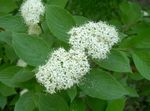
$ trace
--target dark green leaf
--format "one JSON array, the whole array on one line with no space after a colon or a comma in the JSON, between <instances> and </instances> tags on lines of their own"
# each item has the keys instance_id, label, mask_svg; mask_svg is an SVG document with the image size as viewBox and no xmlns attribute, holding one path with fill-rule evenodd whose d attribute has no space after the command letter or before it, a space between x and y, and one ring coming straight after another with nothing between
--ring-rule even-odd
<instances>
[{"instance_id":1,"label":"dark green leaf","mask_svg":"<svg viewBox=\"0 0 150 111\"><path fill-rule=\"evenodd\" d=\"M0 0L0 15L9 13L10 12L17 8L17 5L16 5L14 0Z\"/></svg>"},{"instance_id":2,"label":"dark green leaf","mask_svg":"<svg viewBox=\"0 0 150 111\"><path fill-rule=\"evenodd\" d=\"M69 35L67 33L75 24L75 22L71 14L66 10L62 8L56 6L48 5L47 4L46 11L46 21L50 30L54 36L55 36L62 41L67 42L69 38Z\"/></svg>"},{"instance_id":3,"label":"dark green leaf","mask_svg":"<svg viewBox=\"0 0 150 111\"><path fill-rule=\"evenodd\" d=\"M70 107L70 111L85 111L86 109L86 107L83 101L79 99L74 101L73 102Z\"/></svg>"},{"instance_id":4,"label":"dark green leaf","mask_svg":"<svg viewBox=\"0 0 150 111\"><path fill-rule=\"evenodd\" d=\"M137 51L132 52L134 51L131 52L134 63L137 69L143 77L149 80L150 80L150 52L149 51L141 50L142 51L135 50Z\"/></svg>"},{"instance_id":5,"label":"dark green leaf","mask_svg":"<svg viewBox=\"0 0 150 111\"><path fill-rule=\"evenodd\" d=\"M9 66L11 67L7 67L1 70L0 71L0 81L6 83L6 85L9 80L10 82L12 78L20 69L20 68L16 66Z\"/></svg>"},{"instance_id":6,"label":"dark green leaf","mask_svg":"<svg viewBox=\"0 0 150 111\"><path fill-rule=\"evenodd\" d=\"M55 95L44 94L40 93L42 94L37 94L36 99L38 100L35 100L37 105L39 109L39 111L68 111L68 106L66 102L67 101L63 101L65 100L59 96Z\"/></svg>"},{"instance_id":7,"label":"dark green leaf","mask_svg":"<svg viewBox=\"0 0 150 111\"><path fill-rule=\"evenodd\" d=\"M93 111L105 111L105 110L107 106L107 101L101 100L102 99L92 98L88 97L87 101L89 106L92 110Z\"/></svg>"},{"instance_id":8,"label":"dark green leaf","mask_svg":"<svg viewBox=\"0 0 150 111\"><path fill-rule=\"evenodd\" d=\"M8 31L3 31L5 32L0 32L0 41L4 42L10 45L11 45L12 37L12 33Z\"/></svg>"},{"instance_id":9,"label":"dark green leaf","mask_svg":"<svg viewBox=\"0 0 150 111\"><path fill-rule=\"evenodd\" d=\"M130 49L133 48L131 49L136 48L150 48L150 39L149 34L150 36L150 30L149 32L150 28L148 27L146 27L142 30L143 29L139 29L142 31L138 33L137 35L128 37L128 38L123 41L120 47L129 49L130 47Z\"/></svg>"},{"instance_id":10,"label":"dark green leaf","mask_svg":"<svg viewBox=\"0 0 150 111\"><path fill-rule=\"evenodd\" d=\"M77 94L77 90L76 86L75 86L71 87L71 88L67 90L67 92L71 100L71 103L73 101Z\"/></svg>"},{"instance_id":11,"label":"dark green leaf","mask_svg":"<svg viewBox=\"0 0 150 111\"><path fill-rule=\"evenodd\" d=\"M15 94L16 94L16 92L14 88L11 88L1 83L0 84L0 91L1 95L5 96L9 96Z\"/></svg>"},{"instance_id":12,"label":"dark green leaf","mask_svg":"<svg viewBox=\"0 0 150 111\"><path fill-rule=\"evenodd\" d=\"M56 5L60 7L64 8L68 0L47 0L47 3L51 5Z\"/></svg>"},{"instance_id":13,"label":"dark green leaf","mask_svg":"<svg viewBox=\"0 0 150 111\"><path fill-rule=\"evenodd\" d=\"M3 109L7 103L7 98L3 96L0 95L0 108Z\"/></svg>"},{"instance_id":14,"label":"dark green leaf","mask_svg":"<svg viewBox=\"0 0 150 111\"><path fill-rule=\"evenodd\" d=\"M33 111L35 108L34 100L33 99L33 95L30 93L26 93L20 97L15 106L15 107L14 111Z\"/></svg>"},{"instance_id":15,"label":"dark green leaf","mask_svg":"<svg viewBox=\"0 0 150 111\"><path fill-rule=\"evenodd\" d=\"M5 45L5 53L8 58L9 59L11 63L16 61L18 59L17 55L16 55L14 50L13 47L12 47L9 45Z\"/></svg>"},{"instance_id":16,"label":"dark green leaf","mask_svg":"<svg viewBox=\"0 0 150 111\"><path fill-rule=\"evenodd\" d=\"M139 97L139 96L135 88L127 87L125 88L128 90L130 98L131 97Z\"/></svg>"},{"instance_id":17,"label":"dark green leaf","mask_svg":"<svg viewBox=\"0 0 150 111\"><path fill-rule=\"evenodd\" d=\"M18 72L16 73L12 79L14 82L24 82L29 80L34 77L34 73L29 70L28 68L23 68L25 69L22 69Z\"/></svg>"},{"instance_id":18,"label":"dark green leaf","mask_svg":"<svg viewBox=\"0 0 150 111\"><path fill-rule=\"evenodd\" d=\"M81 16L73 16L73 17L75 21L77 23L75 24L79 26L88 22L89 21L88 18Z\"/></svg>"},{"instance_id":19,"label":"dark green leaf","mask_svg":"<svg viewBox=\"0 0 150 111\"><path fill-rule=\"evenodd\" d=\"M13 33L13 39L12 43L16 53L19 57L29 64L35 66L41 65L42 64L46 62L44 61L46 61L51 49L48 47L49 46L45 43L46 42L41 39L34 37L24 34L19 34L15 33L14 35Z\"/></svg>"},{"instance_id":20,"label":"dark green leaf","mask_svg":"<svg viewBox=\"0 0 150 111\"><path fill-rule=\"evenodd\" d=\"M136 73L129 73L129 77L134 80L139 81L137 80L142 80L143 79L143 75L142 77L138 72Z\"/></svg>"},{"instance_id":21,"label":"dark green leaf","mask_svg":"<svg viewBox=\"0 0 150 111\"><path fill-rule=\"evenodd\" d=\"M114 77L107 73L101 70L97 69L94 70L93 70L86 76L85 80L81 83L79 87L83 90L84 93L92 97L99 98L99 99L103 99L107 100L116 99L128 94L128 92Z\"/></svg>"},{"instance_id":22,"label":"dark green leaf","mask_svg":"<svg viewBox=\"0 0 150 111\"><path fill-rule=\"evenodd\" d=\"M26 32L26 27L24 23L23 22L23 18L22 20L20 16L14 16L8 15L6 16L0 17L0 28L4 29L5 31L18 32Z\"/></svg>"},{"instance_id":23,"label":"dark green leaf","mask_svg":"<svg viewBox=\"0 0 150 111\"><path fill-rule=\"evenodd\" d=\"M106 59L100 61L96 61L96 64L97 62L99 66L106 69L113 71L120 72L131 72L131 70L129 60L126 54L123 52L115 50L111 51L111 52Z\"/></svg>"},{"instance_id":24,"label":"dark green leaf","mask_svg":"<svg viewBox=\"0 0 150 111\"><path fill-rule=\"evenodd\" d=\"M125 103L126 100L123 98L124 99L120 99L109 101L109 103L107 107L106 111L124 111Z\"/></svg>"},{"instance_id":25,"label":"dark green leaf","mask_svg":"<svg viewBox=\"0 0 150 111\"><path fill-rule=\"evenodd\" d=\"M20 71L20 68L16 66L9 66L11 67L7 67L1 70L0 71L0 81L5 84L9 86L14 86L12 79L15 74L19 71Z\"/></svg>"},{"instance_id":26,"label":"dark green leaf","mask_svg":"<svg viewBox=\"0 0 150 111\"><path fill-rule=\"evenodd\" d=\"M124 1L126 2L122 2L120 5L120 7L122 19L123 22L129 24L130 25L135 23L139 21L141 18L142 17L141 10L140 6L136 3L130 2Z\"/></svg>"}]
</instances>

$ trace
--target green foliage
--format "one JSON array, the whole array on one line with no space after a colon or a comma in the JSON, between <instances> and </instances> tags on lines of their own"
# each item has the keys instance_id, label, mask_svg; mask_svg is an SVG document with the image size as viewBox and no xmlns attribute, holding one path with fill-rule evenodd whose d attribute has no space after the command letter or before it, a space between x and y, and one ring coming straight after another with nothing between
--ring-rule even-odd
<instances>
[{"instance_id":1,"label":"green foliage","mask_svg":"<svg viewBox=\"0 0 150 111\"><path fill-rule=\"evenodd\" d=\"M76 24L80 26L81 25L87 22L88 22L88 18L81 16L73 16L76 23Z\"/></svg>"},{"instance_id":2,"label":"green foliage","mask_svg":"<svg viewBox=\"0 0 150 111\"><path fill-rule=\"evenodd\" d=\"M143 51L139 51L133 52L132 53L133 60L137 69L143 77L144 77L149 80L150 80L150 61L149 63L150 59L150 53L148 52L146 52L142 50ZM143 53L144 52L146 53Z\"/></svg>"},{"instance_id":3,"label":"green foliage","mask_svg":"<svg viewBox=\"0 0 150 111\"><path fill-rule=\"evenodd\" d=\"M56 5L63 8L66 6L67 0L47 0L47 3L51 5Z\"/></svg>"},{"instance_id":4,"label":"green foliage","mask_svg":"<svg viewBox=\"0 0 150 111\"><path fill-rule=\"evenodd\" d=\"M125 104L125 99L120 99L116 100L113 100L109 102L107 107L106 111L123 111Z\"/></svg>"},{"instance_id":5,"label":"green foliage","mask_svg":"<svg viewBox=\"0 0 150 111\"><path fill-rule=\"evenodd\" d=\"M107 107L107 101L95 98L88 97L87 100L86 99L88 106L89 104L90 109L92 109L92 111L96 111L100 110L101 111L105 111L105 110Z\"/></svg>"},{"instance_id":6,"label":"green foliage","mask_svg":"<svg viewBox=\"0 0 150 111\"><path fill-rule=\"evenodd\" d=\"M69 109L67 104L65 100L64 102L64 99L59 96L55 95L40 94L42 93L38 94L37 94L35 99L36 101L36 105L39 105L37 106L39 110L40 111L68 111Z\"/></svg>"},{"instance_id":7,"label":"green foliage","mask_svg":"<svg viewBox=\"0 0 150 111\"><path fill-rule=\"evenodd\" d=\"M86 94L92 97L103 99L107 100L116 99L128 94L128 92L114 77L109 74L108 74L105 72L98 69L94 69L96 70L92 70L88 76L87 74L85 81L84 80L82 84L81 82L80 88L84 91L83 92ZM108 90L109 88L109 92Z\"/></svg>"},{"instance_id":8,"label":"green foliage","mask_svg":"<svg viewBox=\"0 0 150 111\"><path fill-rule=\"evenodd\" d=\"M34 77L34 73L29 70L31 69L27 68L24 68L22 69L15 74L12 79L13 82L18 83L27 81L33 78Z\"/></svg>"},{"instance_id":9,"label":"green foliage","mask_svg":"<svg viewBox=\"0 0 150 111\"><path fill-rule=\"evenodd\" d=\"M31 111L39 109L37 110L42 111L68 111L68 107L66 101L65 103L64 99L59 96L55 95L52 96L52 95L43 94L39 93L34 93L28 92L22 95L21 96L17 102L15 106L15 111Z\"/></svg>"},{"instance_id":10,"label":"green foliage","mask_svg":"<svg viewBox=\"0 0 150 111\"><path fill-rule=\"evenodd\" d=\"M3 109L7 103L7 101L6 97L2 96L0 96L0 108Z\"/></svg>"},{"instance_id":11,"label":"green foliage","mask_svg":"<svg viewBox=\"0 0 150 111\"><path fill-rule=\"evenodd\" d=\"M0 111L139 111L149 111L150 107L150 64L150 8L137 2L132 0L43 0L45 7L45 15L41 19L39 25L42 31L41 35L28 35L28 29L20 13L20 6L23 0L0 0ZM93 60L89 59L91 66L90 72L82 79L80 83L64 91L59 91L54 94L48 94L43 87L43 86L38 83L35 78L35 74L39 66L44 64L53 50L63 46L66 50L70 48L68 44L69 35L67 33L72 27L81 25L90 21L98 21L100 20L105 21L117 27L120 35L120 42L115 46L113 48L106 59L102 60ZM23 67L17 64L20 59L26 62L27 66ZM146 11L149 15L145 16L142 11ZM27 92L23 91L27 90Z\"/></svg>"},{"instance_id":12,"label":"green foliage","mask_svg":"<svg viewBox=\"0 0 150 111\"><path fill-rule=\"evenodd\" d=\"M20 70L20 68L16 66L11 66L7 67L3 69L0 70L0 81L4 84L9 86L13 86L13 82L12 79L15 74Z\"/></svg>"},{"instance_id":13,"label":"green foliage","mask_svg":"<svg viewBox=\"0 0 150 111\"><path fill-rule=\"evenodd\" d=\"M96 61L100 67L105 68L112 71L121 72L131 72L131 70L129 60L126 54L127 53L121 52L123 51L119 51L113 50L115 51L112 51L109 55L107 59L100 61Z\"/></svg>"},{"instance_id":14,"label":"green foliage","mask_svg":"<svg viewBox=\"0 0 150 111\"><path fill-rule=\"evenodd\" d=\"M15 110L13 111L33 111L35 107L34 101L32 97L32 94L28 93L26 93L20 97L15 106Z\"/></svg>"},{"instance_id":15,"label":"green foliage","mask_svg":"<svg viewBox=\"0 0 150 111\"><path fill-rule=\"evenodd\" d=\"M71 102L74 100L77 94L77 88L75 86L67 90L68 95L70 98Z\"/></svg>"},{"instance_id":16,"label":"green foliage","mask_svg":"<svg viewBox=\"0 0 150 111\"><path fill-rule=\"evenodd\" d=\"M70 111L85 111L86 109L86 107L83 101L81 100L77 100L73 101L73 102L70 107Z\"/></svg>"},{"instance_id":17,"label":"green foliage","mask_svg":"<svg viewBox=\"0 0 150 111\"><path fill-rule=\"evenodd\" d=\"M0 3L0 15L4 15L8 13L13 11L13 10L17 8L17 6L14 0L1 0Z\"/></svg>"},{"instance_id":18,"label":"green foliage","mask_svg":"<svg viewBox=\"0 0 150 111\"><path fill-rule=\"evenodd\" d=\"M14 32L26 32L26 27L24 23L23 22L22 18L21 17L16 15L17 16L7 15L5 16L0 17L0 27L4 30Z\"/></svg>"},{"instance_id":19,"label":"green foliage","mask_svg":"<svg viewBox=\"0 0 150 111\"><path fill-rule=\"evenodd\" d=\"M47 5L46 10L47 10L46 13L46 21L50 30L54 35L55 36L62 41L67 42L69 38L69 35L67 33L75 24L74 20L71 14L67 11L62 8L58 7L59 6Z\"/></svg>"},{"instance_id":20,"label":"green foliage","mask_svg":"<svg viewBox=\"0 0 150 111\"><path fill-rule=\"evenodd\" d=\"M14 48L17 55L29 64L35 66L41 65L41 64L45 63L50 52L50 49L44 40L36 38L37 37L32 37L25 34L15 33L14 32L13 37L12 44Z\"/></svg>"},{"instance_id":21,"label":"green foliage","mask_svg":"<svg viewBox=\"0 0 150 111\"><path fill-rule=\"evenodd\" d=\"M121 12L120 13L122 17L122 20L124 24L129 25L133 24L137 22L141 19L142 15L141 12L142 14L141 9L141 8L137 3L129 2L125 1L127 2L122 2L120 5L120 10ZM132 14L132 18L131 16Z\"/></svg>"},{"instance_id":22,"label":"green foliage","mask_svg":"<svg viewBox=\"0 0 150 111\"><path fill-rule=\"evenodd\" d=\"M1 83L0 82L0 87L1 91L0 89L0 94L4 96L8 96L12 95L16 93L14 88L9 87Z\"/></svg>"}]
</instances>

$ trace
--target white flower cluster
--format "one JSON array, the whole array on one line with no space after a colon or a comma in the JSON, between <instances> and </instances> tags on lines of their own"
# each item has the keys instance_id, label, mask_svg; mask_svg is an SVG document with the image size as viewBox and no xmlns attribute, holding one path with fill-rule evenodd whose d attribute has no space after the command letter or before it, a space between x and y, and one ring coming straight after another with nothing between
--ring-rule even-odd
<instances>
[{"instance_id":1,"label":"white flower cluster","mask_svg":"<svg viewBox=\"0 0 150 111\"><path fill-rule=\"evenodd\" d=\"M57 49L59 50L54 51L49 59L45 65L39 67L39 70L37 74L36 73L36 77L39 83L46 87L47 92L52 93L50 94L54 93L59 90L66 89L71 87L75 84L78 84L82 77L88 72L89 72L90 67L86 56L84 53L78 50L74 50L70 49L68 52L64 49L62 48Z\"/></svg>"},{"instance_id":2,"label":"white flower cluster","mask_svg":"<svg viewBox=\"0 0 150 111\"><path fill-rule=\"evenodd\" d=\"M71 48L68 52L64 49L63 48L59 48L59 49L54 51L45 65L39 67L39 69L36 75L36 77L39 83L40 83L45 87L46 87L47 92L52 93L50 94L54 93L59 90L66 89L71 87L75 84L78 84L82 77L88 72L89 72L90 68L86 54L91 57L95 59L104 59L107 57L107 53L109 52L113 45L117 43L119 40L118 33L115 27L112 26L100 21L99 23L90 22L79 27L72 28L68 33L71 35L69 42L70 43L72 47Z\"/></svg>"},{"instance_id":3,"label":"white flower cluster","mask_svg":"<svg viewBox=\"0 0 150 111\"><path fill-rule=\"evenodd\" d=\"M45 10L44 6L41 1L42 0L27 0L22 4L21 8L21 12L22 16L24 19L26 24L30 26L30 25L34 25L39 23L40 21L40 16L44 14Z\"/></svg>"},{"instance_id":4,"label":"white flower cluster","mask_svg":"<svg viewBox=\"0 0 150 111\"><path fill-rule=\"evenodd\" d=\"M26 0L21 6L20 11L21 9L21 14L24 19L24 20L27 25L28 27L29 25L30 30L35 30L31 28L37 28L37 26L40 21L40 16L43 15L44 15L45 9L45 8L41 0ZM31 32L34 34L36 34L36 32Z\"/></svg>"},{"instance_id":5,"label":"white flower cluster","mask_svg":"<svg viewBox=\"0 0 150 111\"><path fill-rule=\"evenodd\" d=\"M95 59L105 59L107 57L107 53L109 52L113 45L117 43L119 39L118 34L118 33L115 27L107 24L104 22L101 21L97 23L91 22L87 23L81 26L72 28L68 33L69 35L70 33L70 38L69 42L74 50L80 50L85 51L88 56L90 56Z\"/></svg>"}]
</instances>

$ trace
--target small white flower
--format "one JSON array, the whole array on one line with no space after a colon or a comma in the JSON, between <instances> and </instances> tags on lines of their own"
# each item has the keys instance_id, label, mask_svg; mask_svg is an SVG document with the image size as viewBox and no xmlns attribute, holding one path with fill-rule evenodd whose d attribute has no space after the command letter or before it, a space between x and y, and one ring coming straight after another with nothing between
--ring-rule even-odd
<instances>
[{"instance_id":1,"label":"small white flower","mask_svg":"<svg viewBox=\"0 0 150 111\"><path fill-rule=\"evenodd\" d=\"M51 93L51 94L56 92L58 90L66 89L71 87L75 84L78 84L82 77L88 72L90 68L87 58L83 52L81 52L78 50L75 51L71 49L68 53L65 49L61 48L57 49L59 50L54 51L49 59L45 65L39 67L39 71L37 72L36 77L39 83L46 87L47 92Z\"/></svg>"},{"instance_id":2,"label":"small white flower","mask_svg":"<svg viewBox=\"0 0 150 111\"><path fill-rule=\"evenodd\" d=\"M146 17L149 16L149 13L146 11L142 10L141 12L144 14L142 15Z\"/></svg>"},{"instance_id":3,"label":"small white flower","mask_svg":"<svg viewBox=\"0 0 150 111\"><path fill-rule=\"evenodd\" d=\"M43 15L44 15L45 9L44 5L42 4L41 0L27 0L21 5L21 9L19 10L21 10L21 14L24 19L26 24L29 26L31 26L39 23L40 21L40 16Z\"/></svg>"},{"instance_id":4,"label":"small white flower","mask_svg":"<svg viewBox=\"0 0 150 111\"><path fill-rule=\"evenodd\" d=\"M36 34L34 35L38 35L42 32L40 26L37 24L33 25L30 25L28 30L28 34L31 35Z\"/></svg>"},{"instance_id":5,"label":"small white flower","mask_svg":"<svg viewBox=\"0 0 150 111\"><path fill-rule=\"evenodd\" d=\"M20 58L17 62L17 66L22 67L26 67L27 65L27 63L21 59Z\"/></svg>"},{"instance_id":6,"label":"small white flower","mask_svg":"<svg viewBox=\"0 0 150 111\"><path fill-rule=\"evenodd\" d=\"M81 50L86 52L86 54L87 54L93 58L98 59L105 59L107 57L107 53L109 52L113 45L117 43L119 39L118 34L118 33L115 27L107 24L104 22L101 21L97 23L91 22L89 22L81 26L72 28L68 33L71 37L70 36L69 42L72 46L72 48L76 50L76 49Z\"/></svg>"},{"instance_id":7,"label":"small white flower","mask_svg":"<svg viewBox=\"0 0 150 111\"><path fill-rule=\"evenodd\" d=\"M21 96L29 91L28 89L24 89L20 92L20 96Z\"/></svg>"}]
</instances>

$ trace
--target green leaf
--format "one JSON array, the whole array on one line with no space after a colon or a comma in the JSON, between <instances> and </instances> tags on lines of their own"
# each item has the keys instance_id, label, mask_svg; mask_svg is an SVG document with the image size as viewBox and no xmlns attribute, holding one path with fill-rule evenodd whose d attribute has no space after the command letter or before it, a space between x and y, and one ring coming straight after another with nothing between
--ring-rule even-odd
<instances>
[{"instance_id":1,"label":"green leaf","mask_svg":"<svg viewBox=\"0 0 150 111\"><path fill-rule=\"evenodd\" d=\"M14 0L0 0L0 16L2 14L6 14L12 11L17 8L17 6Z\"/></svg>"},{"instance_id":2,"label":"green leaf","mask_svg":"<svg viewBox=\"0 0 150 111\"><path fill-rule=\"evenodd\" d=\"M127 87L125 88L128 90L130 98L131 97L139 97L139 96L135 88Z\"/></svg>"},{"instance_id":3,"label":"green leaf","mask_svg":"<svg viewBox=\"0 0 150 111\"><path fill-rule=\"evenodd\" d=\"M131 70L129 60L126 54L123 52L115 50L111 51L111 52L106 59L100 61L96 61L94 62L98 63L99 66L106 69L113 71L120 72L131 72Z\"/></svg>"},{"instance_id":4,"label":"green leaf","mask_svg":"<svg viewBox=\"0 0 150 111\"><path fill-rule=\"evenodd\" d=\"M124 96L128 94L128 92L114 77L107 73L99 69L95 69L90 72L90 74L87 74L85 79L83 80L79 86L85 94L89 95L89 96L101 99L110 100L119 98Z\"/></svg>"},{"instance_id":5,"label":"green leaf","mask_svg":"<svg viewBox=\"0 0 150 111\"><path fill-rule=\"evenodd\" d=\"M29 65L38 66L44 63L45 63L50 52L50 49L47 44L43 40L36 37L34 37L24 34L15 33L14 35L13 33L13 38L12 43L16 53L19 57L29 64Z\"/></svg>"},{"instance_id":6,"label":"green leaf","mask_svg":"<svg viewBox=\"0 0 150 111\"><path fill-rule=\"evenodd\" d=\"M81 16L73 16L73 17L75 21L77 26L78 25L79 26L84 24L88 22L89 21L88 18Z\"/></svg>"},{"instance_id":7,"label":"green leaf","mask_svg":"<svg viewBox=\"0 0 150 111\"><path fill-rule=\"evenodd\" d=\"M34 77L34 73L29 70L28 68L23 68L25 69L22 69L13 76L12 80L15 82L24 82L29 80L33 78Z\"/></svg>"},{"instance_id":8,"label":"green leaf","mask_svg":"<svg viewBox=\"0 0 150 111\"><path fill-rule=\"evenodd\" d=\"M10 66L5 68L1 70L0 71L0 81L4 83L4 84L8 84L6 83L11 82L12 77L20 70L20 68L16 66Z\"/></svg>"},{"instance_id":9,"label":"green leaf","mask_svg":"<svg viewBox=\"0 0 150 111\"><path fill-rule=\"evenodd\" d=\"M0 108L3 109L7 103L7 98L3 96L0 95Z\"/></svg>"},{"instance_id":10,"label":"green leaf","mask_svg":"<svg viewBox=\"0 0 150 111\"><path fill-rule=\"evenodd\" d=\"M29 92L26 93L20 97L15 106L15 111L32 111L36 108L39 111L67 111L69 110L66 101L64 101L64 99L59 96L55 95L44 94L40 93L36 93L36 94Z\"/></svg>"},{"instance_id":11,"label":"green leaf","mask_svg":"<svg viewBox=\"0 0 150 111\"><path fill-rule=\"evenodd\" d=\"M143 75L142 77L141 74L140 75L137 71L136 73L129 73L129 77L133 80L138 81L143 79Z\"/></svg>"},{"instance_id":12,"label":"green leaf","mask_svg":"<svg viewBox=\"0 0 150 111\"><path fill-rule=\"evenodd\" d=\"M121 18L124 23L126 24L126 23L130 25L135 23L139 21L141 18L142 17L141 10L140 6L136 3L134 2L130 2L124 1L126 2L122 2L120 5L121 15L122 18Z\"/></svg>"},{"instance_id":13,"label":"green leaf","mask_svg":"<svg viewBox=\"0 0 150 111\"><path fill-rule=\"evenodd\" d=\"M36 100L36 104L38 107L39 111L68 111L69 109L68 110L68 106L66 102L67 101L63 101L65 100L59 96L55 95L44 94L40 93L41 94L37 94L36 98L35 102Z\"/></svg>"},{"instance_id":14,"label":"green leaf","mask_svg":"<svg viewBox=\"0 0 150 111\"><path fill-rule=\"evenodd\" d=\"M5 31L18 32L26 32L27 28L23 22L23 18L22 20L20 16L15 16L7 15L5 16L0 17L0 28L4 29Z\"/></svg>"},{"instance_id":15,"label":"green leaf","mask_svg":"<svg viewBox=\"0 0 150 111\"><path fill-rule=\"evenodd\" d=\"M1 83L0 84L0 91L1 95L5 96L9 96L15 94L16 94L16 93L15 89L7 86Z\"/></svg>"},{"instance_id":16,"label":"green leaf","mask_svg":"<svg viewBox=\"0 0 150 111\"><path fill-rule=\"evenodd\" d=\"M20 84L22 87L21 83L22 84L25 86L29 85L26 83L22 83L25 82L33 78L34 74L35 73L31 72L28 68L23 68L15 66L10 66L5 68L1 70L0 71L0 81L4 84L10 87L18 87L18 84L20 88ZM31 82L30 85L31 87Z\"/></svg>"},{"instance_id":17,"label":"green leaf","mask_svg":"<svg viewBox=\"0 0 150 111\"><path fill-rule=\"evenodd\" d=\"M121 45L120 47L129 49L140 48L150 48L150 39L149 34L150 36L150 30L149 32L150 28L149 27L145 27L145 28L142 29L144 30L140 29L141 31L140 33L138 30L138 34L134 36L131 36L124 40Z\"/></svg>"},{"instance_id":18,"label":"green leaf","mask_svg":"<svg viewBox=\"0 0 150 111\"><path fill-rule=\"evenodd\" d=\"M105 110L107 106L107 101L101 100L102 99L92 98L88 97L87 101L90 108L91 109L93 110L91 111L105 111Z\"/></svg>"},{"instance_id":19,"label":"green leaf","mask_svg":"<svg viewBox=\"0 0 150 111\"><path fill-rule=\"evenodd\" d=\"M150 80L150 54L149 50L145 51L147 50L139 50L141 51L137 50L135 51L133 51L131 52L134 63L138 71L140 72L141 76L142 76L147 79Z\"/></svg>"},{"instance_id":20,"label":"green leaf","mask_svg":"<svg viewBox=\"0 0 150 111\"><path fill-rule=\"evenodd\" d=\"M33 99L33 95L30 93L26 93L20 97L15 106L15 107L14 111L33 111L35 108L34 100Z\"/></svg>"},{"instance_id":21,"label":"green leaf","mask_svg":"<svg viewBox=\"0 0 150 111\"><path fill-rule=\"evenodd\" d=\"M9 105L11 106L15 106L15 105L18 100L20 96L19 94L14 96L13 97L11 100L10 102L9 100Z\"/></svg>"},{"instance_id":22,"label":"green leaf","mask_svg":"<svg viewBox=\"0 0 150 111\"><path fill-rule=\"evenodd\" d=\"M8 31L3 31L5 32L0 32L0 41L4 42L10 45L11 45L12 37L12 33Z\"/></svg>"},{"instance_id":23,"label":"green leaf","mask_svg":"<svg viewBox=\"0 0 150 111\"><path fill-rule=\"evenodd\" d=\"M67 42L69 38L69 35L67 33L75 24L75 22L71 14L66 10L62 8L56 6L48 5L46 7L46 21L50 30L54 36L55 36L62 41Z\"/></svg>"},{"instance_id":24,"label":"green leaf","mask_svg":"<svg viewBox=\"0 0 150 111\"><path fill-rule=\"evenodd\" d=\"M74 101L73 102L70 107L70 111L85 111L86 110L86 106L82 100L80 99Z\"/></svg>"},{"instance_id":25,"label":"green leaf","mask_svg":"<svg viewBox=\"0 0 150 111\"><path fill-rule=\"evenodd\" d=\"M1 70L0 71L0 81L11 79L20 69L19 67L15 66L9 66L11 67L7 67Z\"/></svg>"},{"instance_id":26,"label":"green leaf","mask_svg":"<svg viewBox=\"0 0 150 111\"><path fill-rule=\"evenodd\" d=\"M71 88L67 90L67 92L71 100L71 103L73 101L77 94L77 90L76 86L75 86L71 87Z\"/></svg>"},{"instance_id":27,"label":"green leaf","mask_svg":"<svg viewBox=\"0 0 150 111\"><path fill-rule=\"evenodd\" d=\"M120 99L109 101L108 105L106 109L106 111L124 111L125 103L126 100L123 98L124 99Z\"/></svg>"},{"instance_id":28,"label":"green leaf","mask_svg":"<svg viewBox=\"0 0 150 111\"><path fill-rule=\"evenodd\" d=\"M5 52L6 56L10 61L11 63L15 62L18 58L17 55L16 55L14 50L12 46L11 48L11 46L6 44L5 47Z\"/></svg>"},{"instance_id":29,"label":"green leaf","mask_svg":"<svg viewBox=\"0 0 150 111\"><path fill-rule=\"evenodd\" d=\"M63 8L66 6L68 0L47 0L47 3L51 5L56 5Z\"/></svg>"}]
</instances>

